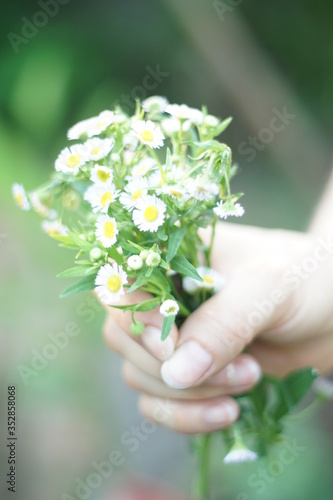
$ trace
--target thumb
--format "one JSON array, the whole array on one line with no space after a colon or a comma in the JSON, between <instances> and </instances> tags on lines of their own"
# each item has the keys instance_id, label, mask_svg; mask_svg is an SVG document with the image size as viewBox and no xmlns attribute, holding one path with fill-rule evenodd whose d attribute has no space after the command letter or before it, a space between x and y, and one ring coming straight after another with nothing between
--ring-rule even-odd
<instances>
[{"instance_id":1,"label":"thumb","mask_svg":"<svg viewBox=\"0 0 333 500\"><path fill-rule=\"evenodd\" d=\"M193 313L189 317L183 325L180 331L180 339L176 350L170 359L163 363L161 373L164 382L171 387L181 389L198 385L228 365L253 339L257 335L275 321L277 314L277 310L272 300L266 298L271 296L266 288L267 278L257 281L255 285L251 282L247 283L230 283L224 290L207 301ZM260 369L258 364L258 377ZM256 369L255 363L252 369Z\"/></svg>"}]
</instances>

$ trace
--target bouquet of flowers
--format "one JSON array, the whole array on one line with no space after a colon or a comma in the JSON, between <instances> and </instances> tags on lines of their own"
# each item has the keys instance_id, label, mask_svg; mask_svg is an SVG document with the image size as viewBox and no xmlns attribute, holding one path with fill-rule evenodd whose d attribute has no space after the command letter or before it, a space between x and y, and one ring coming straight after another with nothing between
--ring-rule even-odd
<instances>
[{"instance_id":1,"label":"bouquet of flowers","mask_svg":"<svg viewBox=\"0 0 333 500\"><path fill-rule=\"evenodd\" d=\"M62 297L81 291L94 289L100 300L108 305L132 312L131 332L140 336L146 325L136 320L136 312L149 311L158 308L163 317L162 340L166 339L174 323L179 327L196 308L224 286L224 277L210 267L210 256L214 240L215 226L219 219L242 216L245 211L238 201L242 194L231 194L230 181L237 169L233 162L230 148L216 139L231 122L231 118L222 120L208 113L206 108L194 109L185 105L171 104L163 97L155 96L137 103L134 115L130 117L119 108L103 111L98 116L79 122L68 130L67 136L71 144L61 151L55 163L55 171L50 182L29 193L19 184L13 185L13 196L19 206L26 211L31 208L43 217L42 229L62 246L75 251L75 266L61 273L61 277L78 278L62 293ZM300 400L310 387L315 377L313 370L306 369L290 375L283 380L265 376L252 392L237 397L242 410L237 426L215 433L224 439L224 462L252 460L266 454L270 446L279 441L282 430L281 421ZM210 435L196 437L194 447L201 463L196 488L198 495L208 495L208 463ZM149 292L150 298L140 303L121 306L121 297L138 289ZM200 229L211 226L212 230L209 245L200 238Z\"/></svg>"}]
</instances>

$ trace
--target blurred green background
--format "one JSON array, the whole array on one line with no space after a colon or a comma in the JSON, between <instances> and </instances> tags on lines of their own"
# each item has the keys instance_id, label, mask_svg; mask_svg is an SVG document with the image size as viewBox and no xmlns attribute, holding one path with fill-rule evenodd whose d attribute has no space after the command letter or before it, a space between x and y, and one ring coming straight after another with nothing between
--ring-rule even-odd
<instances>
[{"instance_id":1,"label":"blurred green background","mask_svg":"<svg viewBox=\"0 0 333 500\"><path fill-rule=\"evenodd\" d=\"M189 455L187 439L162 429L152 433L133 453L121 444L121 436L143 421L136 409L136 396L122 383L119 358L107 350L100 335L104 315L89 295L59 300L59 294L66 284L54 276L71 265L73 254L62 249L40 231L38 216L20 211L12 202L10 188L13 182L21 182L30 190L48 178L58 153L64 146L66 129L79 120L93 115L120 102L129 113L134 105L134 99L156 94L165 95L170 101L198 107L206 103L210 112L220 117L233 116L234 120L223 139L231 146L240 169L234 184L234 191L244 191L245 216L241 223L305 230L331 170L331 139L333 132L333 4L328 1L297 0L293 2L176 0L50 1L17 1L1 6L0 79L0 183L1 327L0 350L1 398L0 497L24 500L59 500L64 492L74 496L77 478L83 479L93 471L92 462L105 460L112 450L120 449L126 460L88 498L99 500L112 499L118 484L132 476L154 478L188 491L192 476L193 462ZM216 490L215 499L223 499L332 499L331 463L333 450L332 404L314 420L291 428L290 436L306 449L259 492L249 479L259 466L217 470L216 476L223 476L222 490ZM6 387L17 384L18 412L18 490L15 497L6 490ZM81 332L42 369L24 383L18 371L19 366L31 367L31 359L50 342L49 335L62 332L69 322L74 322ZM280 132L268 132L271 119L284 109L293 116ZM162 74L153 90L145 89L146 75L159 69ZM49 14L40 15L42 4L48 4ZM258 140L254 148L247 143Z\"/></svg>"}]
</instances>

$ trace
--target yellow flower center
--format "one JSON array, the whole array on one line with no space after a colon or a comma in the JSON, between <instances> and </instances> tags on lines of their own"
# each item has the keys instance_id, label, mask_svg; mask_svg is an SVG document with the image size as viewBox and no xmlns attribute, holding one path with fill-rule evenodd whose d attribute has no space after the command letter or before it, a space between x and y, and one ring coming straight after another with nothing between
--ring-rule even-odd
<instances>
[{"instance_id":1,"label":"yellow flower center","mask_svg":"<svg viewBox=\"0 0 333 500\"><path fill-rule=\"evenodd\" d=\"M51 236L58 235L60 235L59 231L57 229L53 228L47 230L47 234Z\"/></svg>"},{"instance_id":2,"label":"yellow flower center","mask_svg":"<svg viewBox=\"0 0 333 500\"><path fill-rule=\"evenodd\" d=\"M112 222L106 222L104 226L104 233L105 237L112 239L115 235L115 224Z\"/></svg>"},{"instance_id":3,"label":"yellow flower center","mask_svg":"<svg viewBox=\"0 0 333 500\"><path fill-rule=\"evenodd\" d=\"M98 147L94 147L96 148L92 149L91 153L92 155L96 155L100 152L100 148Z\"/></svg>"},{"instance_id":4,"label":"yellow flower center","mask_svg":"<svg viewBox=\"0 0 333 500\"><path fill-rule=\"evenodd\" d=\"M207 275L204 275L203 277L203 281L209 284L213 285L214 283L214 281L212 277Z\"/></svg>"},{"instance_id":5,"label":"yellow flower center","mask_svg":"<svg viewBox=\"0 0 333 500\"><path fill-rule=\"evenodd\" d=\"M144 131L140 132L140 135L143 140L143 141L148 142L152 142L154 137L153 136L152 132L148 130L143 130Z\"/></svg>"},{"instance_id":6,"label":"yellow flower center","mask_svg":"<svg viewBox=\"0 0 333 500\"><path fill-rule=\"evenodd\" d=\"M157 208L155 207L157 206L148 206L144 211L144 217L147 222L155 222L158 217L159 213Z\"/></svg>"},{"instance_id":7,"label":"yellow flower center","mask_svg":"<svg viewBox=\"0 0 333 500\"><path fill-rule=\"evenodd\" d=\"M183 194L181 192L173 190L170 190L170 195L174 196L178 198L182 198Z\"/></svg>"},{"instance_id":8,"label":"yellow flower center","mask_svg":"<svg viewBox=\"0 0 333 500\"><path fill-rule=\"evenodd\" d=\"M108 172L106 172L102 170L98 170L97 172L97 176L102 182L106 182L110 177L110 173Z\"/></svg>"},{"instance_id":9,"label":"yellow flower center","mask_svg":"<svg viewBox=\"0 0 333 500\"><path fill-rule=\"evenodd\" d=\"M105 124L103 122L99 122L98 125L98 127L102 132L105 128Z\"/></svg>"},{"instance_id":10,"label":"yellow flower center","mask_svg":"<svg viewBox=\"0 0 333 500\"><path fill-rule=\"evenodd\" d=\"M134 201L141 197L142 195L142 190L140 189L138 189L134 191L133 192L131 196L132 200Z\"/></svg>"},{"instance_id":11,"label":"yellow flower center","mask_svg":"<svg viewBox=\"0 0 333 500\"><path fill-rule=\"evenodd\" d=\"M22 205L23 203L23 197L22 193L17 193L15 196L15 200L18 205Z\"/></svg>"},{"instance_id":12,"label":"yellow flower center","mask_svg":"<svg viewBox=\"0 0 333 500\"><path fill-rule=\"evenodd\" d=\"M67 158L66 163L66 165L71 168L78 166L81 160L81 159L80 155L76 154L72 154Z\"/></svg>"},{"instance_id":13,"label":"yellow flower center","mask_svg":"<svg viewBox=\"0 0 333 500\"><path fill-rule=\"evenodd\" d=\"M110 192L105 192L102 196L100 201L102 206L104 207L106 204L106 203L110 201L111 203L112 197L112 193Z\"/></svg>"},{"instance_id":14,"label":"yellow flower center","mask_svg":"<svg viewBox=\"0 0 333 500\"><path fill-rule=\"evenodd\" d=\"M166 312L169 314L174 313L175 311L175 306L172 306L168 308Z\"/></svg>"},{"instance_id":15,"label":"yellow flower center","mask_svg":"<svg viewBox=\"0 0 333 500\"><path fill-rule=\"evenodd\" d=\"M112 275L114 276L110 277L107 283L108 288L112 293L116 293L121 289L122 281L120 276L118 275Z\"/></svg>"}]
</instances>

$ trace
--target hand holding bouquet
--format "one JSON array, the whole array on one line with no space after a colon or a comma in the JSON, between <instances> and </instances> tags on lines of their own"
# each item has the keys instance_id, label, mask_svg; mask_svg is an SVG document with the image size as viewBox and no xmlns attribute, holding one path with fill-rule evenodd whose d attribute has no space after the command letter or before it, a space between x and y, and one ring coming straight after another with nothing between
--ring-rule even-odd
<instances>
[{"instance_id":1,"label":"hand holding bouquet","mask_svg":"<svg viewBox=\"0 0 333 500\"><path fill-rule=\"evenodd\" d=\"M129 117L120 109L104 111L97 116L78 123L68 131L69 146L60 153L55 163L55 171L50 182L27 194L21 185L13 185L13 194L16 201L24 210L33 209L43 217L42 228L62 246L75 251L75 265L59 276L78 279L64 291L62 296L93 289L103 303L131 316L130 332L134 335L141 335L147 326L137 318L143 313L156 310L161 316L160 338L164 343L173 329L179 329L190 315L208 300L228 286L225 275L212 268L211 260L218 219L243 216L244 210L239 201L241 194L231 194L230 181L236 171L230 148L216 139L231 122L230 118L222 121L205 110L196 110L185 105L169 104L165 98L156 96L137 104L134 116ZM277 442L282 430L281 419L289 413L307 391L316 376L311 369L305 369L282 380L265 376L252 392L236 396L242 411L237 426L223 430L225 462L252 460L267 453L269 446ZM197 488L199 494L207 494L208 452L209 434L197 437L196 448L202 462ZM213 350L216 339L208 329L202 332ZM145 299L135 302L126 299L135 295L138 290ZM231 349L231 362L240 351ZM162 369L163 380L168 381L168 374ZM244 443L244 438L251 446L251 451ZM179 390L187 386L174 384Z\"/></svg>"}]
</instances>

